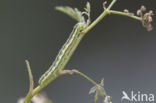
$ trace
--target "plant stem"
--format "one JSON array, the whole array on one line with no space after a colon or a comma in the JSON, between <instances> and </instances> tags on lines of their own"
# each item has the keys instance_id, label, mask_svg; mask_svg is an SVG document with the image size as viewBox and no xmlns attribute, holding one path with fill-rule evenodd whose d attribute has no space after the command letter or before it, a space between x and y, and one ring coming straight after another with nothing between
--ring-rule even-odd
<instances>
[{"instance_id":1,"label":"plant stem","mask_svg":"<svg viewBox=\"0 0 156 103\"><path fill-rule=\"evenodd\" d=\"M113 14L125 16L132 18L137 20L142 21L142 18L134 15L130 13L120 12L121 11L110 10L111 8L117 0L113 0L112 2L107 9L105 9L103 13L95 20L94 19L93 23L88 26L84 31L86 33L89 31L98 23L108 14Z\"/></svg>"},{"instance_id":2,"label":"plant stem","mask_svg":"<svg viewBox=\"0 0 156 103\"><path fill-rule=\"evenodd\" d=\"M117 0L113 0L109 6L108 6L107 10L110 10Z\"/></svg>"},{"instance_id":3,"label":"plant stem","mask_svg":"<svg viewBox=\"0 0 156 103\"><path fill-rule=\"evenodd\" d=\"M29 103L29 102L32 98L34 96L43 89L41 86L37 86L33 91L31 95L29 94L26 96L23 102L24 103Z\"/></svg>"},{"instance_id":4,"label":"plant stem","mask_svg":"<svg viewBox=\"0 0 156 103\"><path fill-rule=\"evenodd\" d=\"M142 20L142 18L134 15L130 13L127 13L113 10L109 10L109 12L108 10L109 14L114 14L126 16L140 21Z\"/></svg>"},{"instance_id":5,"label":"plant stem","mask_svg":"<svg viewBox=\"0 0 156 103\"><path fill-rule=\"evenodd\" d=\"M76 70L72 71L77 74L78 74L86 79L92 83L92 84L97 85L97 83L89 77L83 73Z\"/></svg>"},{"instance_id":6,"label":"plant stem","mask_svg":"<svg viewBox=\"0 0 156 103\"><path fill-rule=\"evenodd\" d=\"M25 98L23 103L27 103L32 97L33 92L33 88L34 84L33 77L31 70L30 65L28 60L24 61L26 62L26 64L29 76L29 79L30 83L29 81L30 86L29 87L29 91L26 97Z\"/></svg>"},{"instance_id":7,"label":"plant stem","mask_svg":"<svg viewBox=\"0 0 156 103\"><path fill-rule=\"evenodd\" d=\"M83 73L76 70L67 70L69 71L63 74L70 74L74 73L78 74L86 79L92 83L92 84L97 85L98 85L96 82L89 77ZM29 102L33 96L34 96L44 88L45 87L41 87L40 85L36 87L33 91L31 95L30 94L26 96L23 103L29 103ZM60 74L60 76L61 76L61 75Z\"/></svg>"},{"instance_id":8,"label":"plant stem","mask_svg":"<svg viewBox=\"0 0 156 103\"><path fill-rule=\"evenodd\" d=\"M117 0L113 0L110 5L109 5L107 9L105 9L103 13L95 20L94 19L93 23L88 26L84 31L86 33L91 30L94 26L102 20L109 12L108 12Z\"/></svg>"},{"instance_id":9,"label":"plant stem","mask_svg":"<svg viewBox=\"0 0 156 103\"><path fill-rule=\"evenodd\" d=\"M37 94L37 93L43 89L40 85L38 86L34 89L32 97L33 96Z\"/></svg>"},{"instance_id":10,"label":"plant stem","mask_svg":"<svg viewBox=\"0 0 156 103\"><path fill-rule=\"evenodd\" d=\"M105 10L94 22L87 27L84 31L86 33L89 31L99 22L109 13L105 11L107 10Z\"/></svg>"}]
</instances>

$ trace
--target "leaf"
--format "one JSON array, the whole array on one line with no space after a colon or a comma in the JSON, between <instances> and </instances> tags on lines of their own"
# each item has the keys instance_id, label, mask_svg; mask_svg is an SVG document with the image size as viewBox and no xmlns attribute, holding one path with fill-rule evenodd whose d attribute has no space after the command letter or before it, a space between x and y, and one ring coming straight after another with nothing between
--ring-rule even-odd
<instances>
[{"instance_id":1,"label":"leaf","mask_svg":"<svg viewBox=\"0 0 156 103\"><path fill-rule=\"evenodd\" d=\"M84 8L87 13L90 13L91 9L90 8L90 3L88 1L86 4L86 8Z\"/></svg>"},{"instance_id":2,"label":"leaf","mask_svg":"<svg viewBox=\"0 0 156 103\"><path fill-rule=\"evenodd\" d=\"M101 81L100 85L103 86L104 86L104 78L102 78Z\"/></svg>"},{"instance_id":3,"label":"leaf","mask_svg":"<svg viewBox=\"0 0 156 103\"><path fill-rule=\"evenodd\" d=\"M31 70L30 65L28 60L25 60L28 72L30 85L29 87L29 91L28 94L32 94L34 85L33 76Z\"/></svg>"},{"instance_id":4,"label":"leaf","mask_svg":"<svg viewBox=\"0 0 156 103\"><path fill-rule=\"evenodd\" d=\"M104 97L104 101L105 101L104 103L106 102L106 103L110 103L110 102L108 102L110 100L110 98L108 98L109 96L107 96L106 92L105 92L105 90L103 86L104 86L104 79L102 79L100 84L98 84L91 88L89 92L89 94L95 93L95 96L94 96L94 103L96 103L97 100L98 100L98 96L101 96ZM106 99L107 99L107 100ZM107 101L107 102L106 101Z\"/></svg>"},{"instance_id":5,"label":"leaf","mask_svg":"<svg viewBox=\"0 0 156 103\"><path fill-rule=\"evenodd\" d=\"M80 11L76 8L74 8L74 9L68 6L57 6L55 9L62 12L66 14L72 18L78 21L79 22L84 22L84 18L81 11Z\"/></svg>"},{"instance_id":6,"label":"leaf","mask_svg":"<svg viewBox=\"0 0 156 103\"><path fill-rule=\"evenodd\" d=\"M95 92L96 92L97 88L97 86L95 86L91 88L89 92L89 94L91 94Z\"/></svg>"},{"instance_id":7,"label":"leaf","mask_svg":"<svg viewBox=\"0 0 156 103\"><path fill-rule=\"evenodd\" d=\"M82 13L86 15L88 19L87 20L87 25L89 25L91 21L90 15L91 9L90 3L88 2L87 1L86 6L84 9L86 11L82 12Z\"/></svg>"}]
</instances>

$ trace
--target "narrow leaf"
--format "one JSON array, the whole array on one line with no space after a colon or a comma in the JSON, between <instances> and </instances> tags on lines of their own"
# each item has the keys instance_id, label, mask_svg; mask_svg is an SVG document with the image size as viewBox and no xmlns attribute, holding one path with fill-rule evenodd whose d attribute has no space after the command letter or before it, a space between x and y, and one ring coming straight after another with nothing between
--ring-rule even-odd
<instances>
[{"instance_id":1,"label":"narrow leaf","mask_svg":"<svg viewBox=\"0 0 156 103\"><path fill-rule=\"evenodd\" d=\"M33 76L31 70L30 65L28 60L25 60L28 72L30 84L29 91L28 95L29 93L32 94L34 85Z\"/></svg>"},{"instance_id":2,"label":"narrow leaf","mask_svg":"<svg viewBox=\"0 0 156 103\"><path fill-rule=\"evenodd\" d=\"M88 1L86 4L86 8L84 8L86 12L90 13L90 9L91 11L90 7L90 3Z\"/></svg>"}]
</instances>

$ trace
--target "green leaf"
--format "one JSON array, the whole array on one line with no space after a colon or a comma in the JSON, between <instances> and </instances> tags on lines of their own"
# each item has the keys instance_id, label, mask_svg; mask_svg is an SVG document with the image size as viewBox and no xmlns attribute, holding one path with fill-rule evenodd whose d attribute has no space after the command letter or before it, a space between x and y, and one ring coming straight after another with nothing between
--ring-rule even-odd
<instances>
[{"instance_id":1,"label":"green leaf","mask_svg":"<svg viewBox=\"0 0 156 103\"><path fill-rule=\"evenodd\" d=\"M79 22L84 22L84 18L81 11L80 11L76 8L74 8L74 9L68 6L57 6L55 9L62 12L66 14L72 18Z\"/></svg>"},{"instance_id":2,"label":"green leaf","mask_svg":"<svg viewBox=\"0 0 156 103\"><path fill-rule=\"evenodd\" d=\"M29 87L29 91L28 94L32 94L34 85L33 76L31 70L30 65L28 60L25 60L28 72L30 85Z\"/></svg>"},{"instance_id":3,"label":"green leaf","mask_svg":"<svg viewBox=\"0 0 156 103\"><path fill-rule=\"evenodd\" d=\"M91 9L90 8L90 3L88 1L86 4L86 8L84 8L87 13L90 13Z\"/></svg>"}]
</instances>

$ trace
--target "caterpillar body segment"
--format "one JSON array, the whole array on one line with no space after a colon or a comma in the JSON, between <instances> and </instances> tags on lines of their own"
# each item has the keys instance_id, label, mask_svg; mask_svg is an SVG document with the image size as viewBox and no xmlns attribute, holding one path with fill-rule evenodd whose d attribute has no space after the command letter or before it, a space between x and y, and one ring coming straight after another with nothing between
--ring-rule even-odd
<instances>
[{"instance_id":1,"label":"caterpillar body segment","mask_svg":"<svg viewBox=\"0 0 156 103\"><path fill-rule=\"evenodd\" d=\"M48 70L49 71L47 71L43 74L39 80L39 84L43 86L44 86L50 83L50 82L58 77L58 71L63 70L66 65L73 53L80 42L84 35L83 32L85 25L85 23L78 23L74 26L73 30L70 35L66 42L62 47L59 52L56 58L53 63Z\"/></svg>"}]
</instances>

